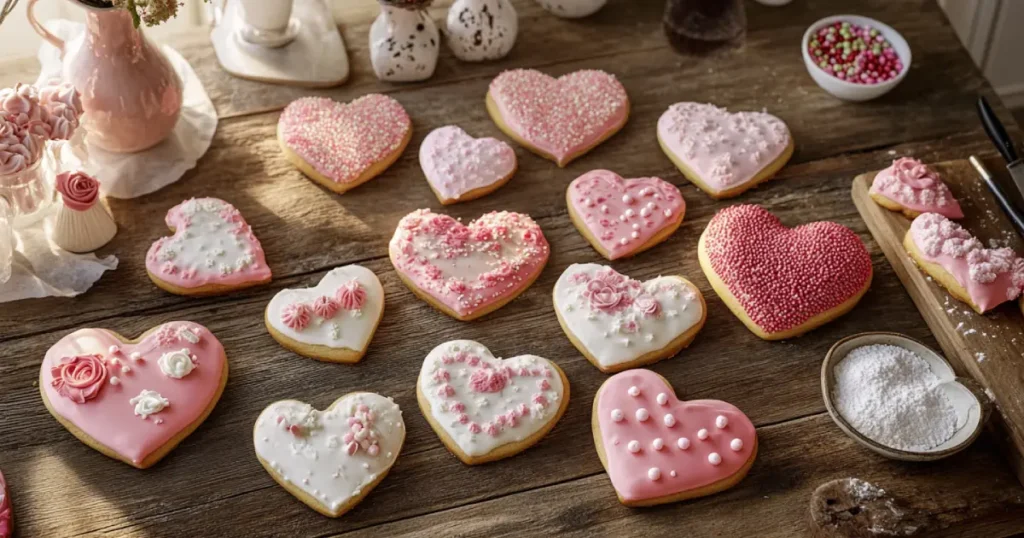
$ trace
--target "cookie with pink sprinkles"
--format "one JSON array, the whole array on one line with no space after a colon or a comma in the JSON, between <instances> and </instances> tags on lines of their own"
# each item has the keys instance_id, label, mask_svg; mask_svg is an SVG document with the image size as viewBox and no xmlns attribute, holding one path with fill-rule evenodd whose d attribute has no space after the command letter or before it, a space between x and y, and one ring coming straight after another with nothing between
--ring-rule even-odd
<instances>
[{"instance_id":1,"label":"cookie with pink sprinkles","mask_svg":"<svg viewBox=\"0 0 1024 538\"><path fill-rule=\"evenodd\" d=\"M491 82L486 98L487 109L496 125L506 134L520 144L540 156L553 161L560 167L583 155L612 136L624 126L629 116L630 104L625 89L615 76L599 70L581 70L555 78L535 70L517 69L503 72Z\"/></svg>"},{"instance_id":2,"label":"cookie with pink sprinkles","mask_svg":"<svg viewBox=\"0 0 1024 538\"><path fill-rule=\"evenodd\" d=\"M427 209L421 209L407 215L400 221L389 246L389 255L399 277L413 293L437 309L457 319L465 321L475 319L501 308L528 288L540 274L549 257L550 247L539 226L528 215L504 211L488 213L466 225L447 215L436 214Z\"/></svg>"},{"instance_id":3,"label":"cookie with pink sprinkles","mask_svg":"<svg viewBox=\"0 0 1024 538\"><path fill-rule=\"evenodd\" d=\"M698 248L699 262L713 288L726 305L753 333L766 340L780 340L799 336L848 312L859 302L870 286L873 273L870 255L855 232L837 223L824 221L788 228L774 215L757 205L736 205L721 210L714 216L701 236Z\"/></svg>"},{"instance_id":4,"label":"cookie with pink sprinkles","mask_svg":"<svg viewBox=\"0 0 1024 538\"><path fill-rule=\"evenodd\" d=\"M364 183L381 174L397 160L411 139L412 131L411 119L400 103L391 97L379 94L369 94L347 103L340 103L324 97L306 97L295 100L285 108L279 119L277 132L279 143L286 158L308 177L334 192L343 193Z\"/></svg>"}]
</instances>

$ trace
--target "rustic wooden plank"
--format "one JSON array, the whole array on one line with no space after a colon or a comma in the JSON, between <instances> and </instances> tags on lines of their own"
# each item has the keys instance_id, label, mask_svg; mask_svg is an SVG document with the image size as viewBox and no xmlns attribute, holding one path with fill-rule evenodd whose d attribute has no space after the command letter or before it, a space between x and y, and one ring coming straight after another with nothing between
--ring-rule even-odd
<instances>
[{"instance_id":1,"label":"rustic wooden plank","mask_svg":"<svg viewBox=\"0 0 1024 538\"><path fill-rule=\"evenodd\" d=\"M1024 363L1019 359L1024 353L1024 322L1017 302L1005 304L984 315L977 314L967 305L956 300L917 267L901 244L911 221L874 203L867 193L876 172L859 175L853 182L853 198L865 222L943 349L958 371L968 373L988 389L997 405L1002 425L1009 440L1011 462L1024 482L1024 401L1021 397L1021 381L1024 377ZM964 208L965 218L959 223L987 245L1008 246L1021 253L1024 244L977 173L965 159L934 165ZM987 166L1005 187L1005 192L1016 193L1002 160L994 158L987 160Z\"/></svg>"},{"instance_id":2,"label":"rustic wooden plank","mask_svg":"<svg viewBox=\"0 0 1024 538\"><path fill-rule=\"evenodd\" d=\"M145 197L110 204L121 227L118 236L101 253L115 252L123 264L86 295L75 300L73 319L54 319L53 312L66 302L54 299L28 301L15 317L0 313L0 340L128 311L152 309L182 303L149 284L143 272L145 249L163 233L163 213L177 201L195 195L223 197L239 208L256 230L278 277L322 269L345 262L384 255L391 232L401 216L419 207L439 207L420 171L415 149L431 129L454 122L476 135L502 136L482 107L465 104L482 102L489 79L477 79L456 84L402 89L394 94L410 111L415 127L411 148L383 176L340 197L311 183L281 157L275 138L276 112L222 121L209 153L181 181ZM564 213L563 188L577 175L594 168L610 168L628 175L659 175L680 185L684 179L657 148L653 131L658 117L671 104L682 99L709 101L739 109L767 108L790 123L798 148L792 165L779 176L786 179L795 165L820 160L840 152L864 151L910 141L926 141L964 131L982 136L967 96L975 93L980 85L971 70L949 71L966 57L958 45L929 37L932 30L909 23L908 34L919 36L922 72L949 72L942 84L914 72L897 91L905 96L855 106L837 100L816 88L788 44L799 38L799 28L782 29L748 45L745 56L724 56L710 74L700 65L665 71L679 58L672 51L637 52L562 64L550 69L555 73L613 65L633 100L632 118L621 133L563 170L517 147L521 168L508 187L473 203L444 208L445 212L469 218L494 209L521 210L540 217ZM779 195L802 197L814 195L788 180L780 179L742 198L764 204ZM689 186L683 189L693 215L706 215L718 206ZM776 66L768 71L784 84L767 85L764 71L750 66ZM845 182L845 177L833 176L831 180Z\"/></svg>"}]
</instances>

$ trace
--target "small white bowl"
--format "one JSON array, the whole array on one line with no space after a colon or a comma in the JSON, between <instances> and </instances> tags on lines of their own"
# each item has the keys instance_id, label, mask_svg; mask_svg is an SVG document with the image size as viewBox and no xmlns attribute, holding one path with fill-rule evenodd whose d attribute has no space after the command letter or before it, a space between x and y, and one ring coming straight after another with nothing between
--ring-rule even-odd
<instances>
[{"instance_id":1,"label":"small white bowl","mask_svg":"<svg viewBox=\"0 0 1024 538\"><path fill-rule=\"evenodd\" d=\"M860 444L888 458L907 461L932 461L950 456L966 448L977 438L991 411L991 405L981 386L972 379L957 377L949 364L941 355L916 340L900 334L883 332L870 332L850 336L838 341L828 352L822 366L821 384L827 411L841 430ZM909 350L926 361L932 371L941 381L939 387L946 395L957 414L957 430L949 440L926 451L907 451L887 446L870 439L857 430L839 413L834 400L835 385L834 368L853 349L872 344L884 344L897 346Z\"/></svg>"},{"instance_id":2,"label":"small white bowl","mask_svg":"<svg viewBox=\"0 0 1024 538\"><path fill-rule=\"evenodd\" d=\"M849 101L867 101L881 96L895 88L904 78L909 71L912 59L911 50L906 40L896 30L881 22L867 17L852 15L837 15L821 19L809 26L803 37L801 47L806 69L819 86L837 98ZM890 43L903 65L902 71L892 79L877 84L857 84L842 80L823 70L812 58L807 48L813 35L821 28L836 22L847 22L860 26L869 26L877 30Z\"/></svg>"}]
</instances>

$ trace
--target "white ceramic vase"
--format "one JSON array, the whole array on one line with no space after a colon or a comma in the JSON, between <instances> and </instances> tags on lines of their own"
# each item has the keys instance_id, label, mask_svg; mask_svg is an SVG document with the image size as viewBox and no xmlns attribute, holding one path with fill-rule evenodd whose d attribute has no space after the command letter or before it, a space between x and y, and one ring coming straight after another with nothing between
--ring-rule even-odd
<instances>
[{"instance_id":1,"label":"white ceramic vase","mask_svg":"<svg viewBox=\"0 0 1024 538\"><path fill-rule=\"evenodd\" d=\"M423 7L392 7L382 3L382 11L372 25L369 34L371 61L376 75L380 80L396 82L409 82L426 80L432 76L437 63L440 40L439 31Z\"/></svg>"},{"instance_id":2,"label":"white ceramic vase","mask_svg":"<svg viewBox=\"0 0 1024 538\"><path fill-rule=\"evenodd\" d=\"M473 62L499 59L507 55L514 45L518 30L518 16L510 0L456 0L450 7L446 21L446 34L448 44L454 55L461 60Z\"/></svg>"}]
</instances>

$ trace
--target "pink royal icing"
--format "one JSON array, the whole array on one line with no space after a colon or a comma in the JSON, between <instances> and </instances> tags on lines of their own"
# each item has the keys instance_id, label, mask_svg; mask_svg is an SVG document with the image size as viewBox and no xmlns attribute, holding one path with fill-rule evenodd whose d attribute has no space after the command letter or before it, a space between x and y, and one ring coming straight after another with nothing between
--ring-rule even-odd
<instances>
[{"instance_id":1,"label":"pink royal icing","mask_svg":"<svg viewBox=\"0 0 1024 538\"><path fill-rule=\"evenodd\" d=\"M568 187L568 198L574 212L583 222L591 234L610 255L612 260L628 255L666 228L681 221L685 211L685 203L678 189L670 183L655 177L624 179L616 173L605 170L594 170L575 179Z\"/></svg>"},{"instance_id":2,"label":"pink royal icing","mask_svg":"<svg viewBox=\"0 0 1024 538\"><path fill-rule=\"evenodd\" d=\"M195 198L181 203L169 210L165 222L176 231L173 236L162 238L153 243L146 257L147 270L161 280L182 288L195 288L210 284L234 286L269 280L272 272L266 262L262 246L238 210L225 201L214 198Z\"/></svg>"},{"instance_id":3,"label":"pink royal icing","mask_svg":"<svg viewBox=\"0 0 1024 538\"><path fill-rule=\"evenodd\" d=\"M535 70L517 69L503 72L491 82L489 92L507 126L529 144L554 157L560 165L564 165L575 155L594 145L609 132L618 128L626 119L630 103L625 89L615 76L598 70L582 70L563 75L557 79Z\"/></svg>"},{"instance_id":4,"label":"pink royal icing","mask_svg":"<svg viewBox=\"0 0 1024 538\"><path fill-rule=\"evenodd\" d=\"M338 288L336 295L341 307L346 310L353 311L361 309L367 299L367 294L365 289L357 280L353 279Z\"/></svg>"},{"instance_id":5,"label":"pink royal icing","mask_svg":"<svg viewBox=\"0 0 1024 538\"><path fill-rule=\"evenodd\" d=\"M81 329L64 337L48 350L41 366L41 386L53 412L105 447L137 464L169 441L201 416L220 390L221 378L227 365L222 345L206 328L194 323L177 321L164 324L150 332L137 343L125 343L105 329ZM90 372L84 370L84 364L75 367L77 372L68 373L68 356L77 358L88 355L105 364L105 384L99 385L91 395L82 394L82 399L66 393L69 378L81 383L98 379L100 368L93 363ZM157 393L168 404L157 412L147 408L147 415L139 416L132 401L147 390ZM192 362L186 372L165 371L169 359L181 354L186 349ZM90 390L79 386L78 390Z\"/></svg>"},{"instance_id":6,"label":"pink royal icing","mask_svg":"<svg viewBox=\"0 0 1024 538\"><path fill-rule=\"evenodd\" d=\"M13 517L11 504L9 498L6 482L2 473L0 473L0 538L10 538L13 532L13 528L12 521Z\"/></svg>"},{"instance_id":7,"label":"pink royal icing","mask_svg":"<svg viewBox=\"0 0 1024 538\"><path fill-rule=\"evenodd\" d=\"M63 357L51 368L52 386L58 394L78 403L83 403L94 398L107 382L107 370L101 355L78 355L70 357Z\"/></svg>"},{"instance_id":8,"label":"pink royal icing","mask_svg":"<svg viewBox=\"0 0 1024 538\"><path fill-rule=\"evenodd\" d=\"M671 387L655 373L644 369L634 369L614 375L603 384L597 397L596 410L607 471L614 488L624 501L640 501L672 495L714 484L739 472L755 454L757 443L756 431L749 418L733 405L717 400L678 401Z\"/></svg>"},{"instance_id":9,"label":"pink royal icing","mask_svg":"<svg viewBox=\"0 0 1024 538\"><path fill-rule=\"evenodd\" d=\"M891 166L879 172L875 177L869 190L871 194L881 195L911 210L923 213L937 213L948 218L958 219L964 216L959 204L936 171L916 159L904 157L894 160Z\"/></svg>"},{"instance_id":10,"label":"pink royal icing","mask_svg":"<svg viewBox=\"0 0 1024 538\"><path fill-rule=\"evenodd\" d=\"M431 131L424 140L420 148L420 164L428 181L434 190L447 200L457 200L468 192L490 186L513 174L516 169L517 163L515 152L507 143L494 138L473 138L457 126L446 126Z\"/></svg>"},{"instance_id":11,"label":"pink royal icing","mask_svg":"<svg viewBox=\"0 0 1024 538\"><path fill-rule=\"evenodd\" d=\"M782 154L791 142L790 131L783 121L772 115L762 112L748 112L730 113L725 109L713 105L690 102L672 104L659 119L657 129L659 139L667 149L679 158L711 188L718 191L726 190L747 183Z\"/></svg>"},{"instance_id":12,"label":"pink royal icing","mask_svg":"<svg viewBox=\"0 0 1024 538\"><path fill-rule=\"evenodd\" d=\"M783 332L803 324L815 316L838 306L860 293L871 279L872 268L870 255L856 234L848 228L833 222L815 222L789 229L774 215L757 205L735 205L719 211L712 219L704 233L704 247L712 268L743 308L748 317L767 333Z\"/></svg>"},{"instance_id":13,"label":"pink royal icing","mask_svg":"<svg viewBox=\"0 0 1024 538\"><path fill-rule=\"evenodd\" d=\"M400 103L391 97L370 93L347 104L320 97L305 97L294 101L285 108L279 120L281 138L287 146L321 174L338 183L353 182L368 169L399 149L412 128L410 118Z\"/></svg>"},{"instance_id":14,"label":"pink royal icing","mask_svg":"<svg viewBox=\"0 0 1024 538\"><path fill-rule=\"evenodd\" d=\"M281 315L281 321L288 327L297 331L301 331L308 326L311 319L311 310L308 305L300 303L293 303L284 308Z\"/></svg>"},{"instance_id":15,"label":"pink royal icing","mask_svg":"<svg viewBox=\"0 0 1024 538\"><path fill-rule=\"evenodd\" d=\"M1019 258L1011 248L987 249L980 241L956 223L936 213L923 213L912 221L910 233L914 243L927 261L938 264L951 274L958 283L967 290L972 302L983 312L987 311L1006 301L1018 299L1024 289L1024 259Z\"/></svg>"},{"instance_id":16,"label":"pink royal icing","mask_svg":"<svg viewBox=\"0 0 1024 538\"><path fill-rule=\"evenodd\" d=\"M440 215L423 208L405 216L400 222L390 244L390 256L395 268L416 286L461 316L467 316L520 292L544 266L550 253L550 248L540 228L528 215L508 212L490 212L466 226L447 215Z\"/></svg>"},{"instance_id":17,"label":"pink royal icing","mask_svg":"<svg viewBox=\"0 0 1024 538\"><path fill-rule=\"evenodd\" d=\"M82 171L71 172L66 171L57 175L55 188L61 193L64 205L70 209L78 211L84 211L92 207L99 198L99 183L96 179Z\"/></svg>"}]
</instances>

